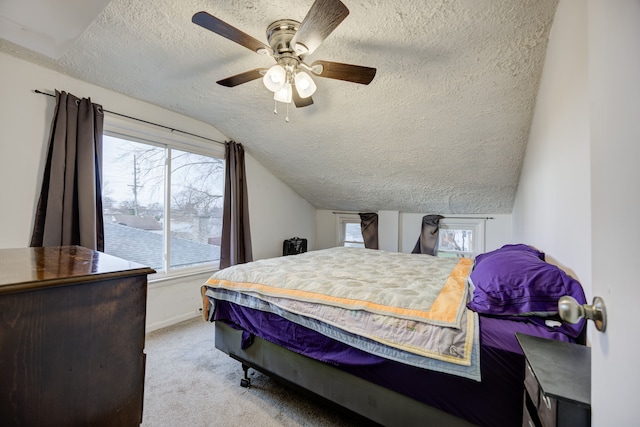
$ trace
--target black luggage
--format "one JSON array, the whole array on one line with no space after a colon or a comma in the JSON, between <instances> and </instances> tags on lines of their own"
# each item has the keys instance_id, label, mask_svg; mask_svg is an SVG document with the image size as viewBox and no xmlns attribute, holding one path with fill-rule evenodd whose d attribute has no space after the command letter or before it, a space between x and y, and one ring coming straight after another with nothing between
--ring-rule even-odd
<instances>
[{"instance_id":1,"label":"black luggage","mask_svg":"<svg viewBox=\"0 0 640 427\"><path fill-rule=\"evenodd\" d=\"M289 239L284 240L283 245L283 256L299 254L307 251L307 239L305 238L294 237Z\"/></svg>"}]
</instances>

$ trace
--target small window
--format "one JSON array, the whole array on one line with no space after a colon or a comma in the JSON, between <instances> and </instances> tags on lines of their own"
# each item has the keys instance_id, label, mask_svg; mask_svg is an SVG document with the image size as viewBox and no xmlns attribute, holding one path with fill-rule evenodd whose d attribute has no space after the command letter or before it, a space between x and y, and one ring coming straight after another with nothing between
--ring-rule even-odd
<instances>
[{"instance_id":1,"label":"small window","mask_svg":"<svg viewBox=\"0 0 640 427\"><path fill-rule=\"evenodd\" d=\"M337 218L338 224L338 246L353 247L358 247L363 248L365 247L361 229L361 221L359 215L340 214Z\"/></svg>"},{"instance_id":2,"label":"small window","mask_svg":"<svg viewBox=\"0 0 640 427\"><path fill-rule=\"evenodd\" d=\"M120 133L105 132L103 139L103 204L105 235L105 252L109 254L154 268L160 274L179 274L191 270L216 268L219 262L224 186L224 159L197 148L150 137L144 139Z\"/></svg>"},{"instance_id":3,"label":"small window","mask_svg":"<svg viewBox=\"0 0 640 427\"><path fill-rule=\"evenodd\" d=\"M463 219L447 218L440 221L438 248L438 257L459 257L474 258L476 254L484 252L484 219Z\"/></svg>"}]
</instances>

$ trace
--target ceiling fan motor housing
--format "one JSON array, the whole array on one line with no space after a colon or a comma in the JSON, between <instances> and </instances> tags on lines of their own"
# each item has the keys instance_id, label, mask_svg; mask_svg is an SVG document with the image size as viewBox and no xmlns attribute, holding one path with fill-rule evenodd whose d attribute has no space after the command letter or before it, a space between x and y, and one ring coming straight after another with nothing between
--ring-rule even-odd
<instances>
[{"instance_id":1,"label":"ceiling fan motor housing","mask_svg":"<svg viewBox=\"0 0 640 427\"><path fill-rule=\"evenodd\" d=\"M281 19L283 20L278 20L269 25L266 32L268 42L273 51L274 58L279 62L280 59L291 58L298 62L301 60L296 53L294 48L290 43L292 39L298 30L300 24L298 21L287 19Z\"/></svg>"}]
</instances>

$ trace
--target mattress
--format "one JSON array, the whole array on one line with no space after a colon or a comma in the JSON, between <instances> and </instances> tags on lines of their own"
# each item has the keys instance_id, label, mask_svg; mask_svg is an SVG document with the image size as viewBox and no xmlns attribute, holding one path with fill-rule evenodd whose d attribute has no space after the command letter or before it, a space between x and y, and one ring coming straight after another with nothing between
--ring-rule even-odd
<instances>
[{"instance_id":1,"label":"mattress","mask_svg":"<svg viewBox=\"0 0 640 427\"><path fill-rule=\"evenodd\" d=\"M222 300L215 300L212 320L225 322L243 331L243 348L250 346L253 337L257 336L297 353L332 365L339 369L437 408L476 424L487 426L512 426L521 425L524 369L524 357L515 337L516 332L563 341L572 341L566 335L552 328L533 323L528 318L497 318L479 315L480 343L479 355L482 380L478 382L462 377L420 368L377 356L332 339L299 324L291 322L276 314L253 309Z\"/></svg>"}]
</instances>

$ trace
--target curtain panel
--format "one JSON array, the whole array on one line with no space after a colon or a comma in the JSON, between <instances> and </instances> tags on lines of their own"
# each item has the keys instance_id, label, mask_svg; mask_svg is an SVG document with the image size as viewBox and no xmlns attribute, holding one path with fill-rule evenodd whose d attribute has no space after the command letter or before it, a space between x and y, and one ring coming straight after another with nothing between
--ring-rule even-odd
<instances>
[{"instance_id":1,"label":"curtain panel","mask_svg":"<svg viewBox=\"0 0 640 427\"><path fill-rule=\"evenodd\" d=\"M439 221L445 217L438 215L425 215L422 220L421 233L413 250L412 253L435 255L437 255L437 250L439 234Z\"/></svg>"},{"instance_id":2,"label":"curtain panel","mask_svg":"<svg viewBox=\"0 0 640 427\"><path fill-rule=\"evenodd\" d=\"M243 145L231 141L225 143L225 185L222 232L220 256L220 269L234 265L253 261L249 219L249 212L244 153Z\"/></svg>"},{"instance_id":3,"label":"curtain panel","mask_svg":"<svg viewBox=\"0 0 640 427\"><path fill-rule=\"evenodd\" d=\"M36 211L30 247L43 247L77 245L100 251L104 251L104 234L102 204L102 149L104 114L101 106L93 103L89 98L80 99L70 94L56 90L56 104L52 121L47 156L40 195Z\"/></svg>"},{"instance_id":4,"label":"curtain panel","mask_svg":"<svg viewBox=\"0 0 640 427\"><path fill-rule=\"evenodd\" d=\"M372 249L379 249L378 236L378 213L361 213L359 214L361 221L361 230L365 246L365 248Z\"/></svg>"}]
</instances>

